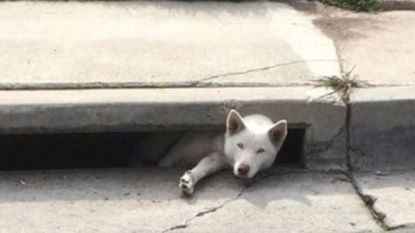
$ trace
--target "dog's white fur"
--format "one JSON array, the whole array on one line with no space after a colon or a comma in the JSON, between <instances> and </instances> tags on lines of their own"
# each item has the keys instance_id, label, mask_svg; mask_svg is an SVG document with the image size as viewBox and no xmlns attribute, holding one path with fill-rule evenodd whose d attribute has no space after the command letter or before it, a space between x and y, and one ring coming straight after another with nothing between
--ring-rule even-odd
<instances>
[{"instance_id":1,"label":"dog's white fur","mask_svg":"<svg viewBox=\"0 0 415 233\"><path fill-rule=\"evenodd\" d=\"M179 184L182 193L186 195L191 195L194 191L195 184L201 179L206 176L232 166L234 175L243 178L252 178L259 171L269 168L273 163L284 141L287 134L287 121L282 120L274 124L270 119L262 115L250 115L243 118L237 111L231 110L227 118L226 125L226 133L219 136L214 133L190 133L184 136L171 148L166 156L158 165L164 167L169 167L175 164L198 164L192 169L187 171L181 178Z\"/></svg>"}]
</instances>

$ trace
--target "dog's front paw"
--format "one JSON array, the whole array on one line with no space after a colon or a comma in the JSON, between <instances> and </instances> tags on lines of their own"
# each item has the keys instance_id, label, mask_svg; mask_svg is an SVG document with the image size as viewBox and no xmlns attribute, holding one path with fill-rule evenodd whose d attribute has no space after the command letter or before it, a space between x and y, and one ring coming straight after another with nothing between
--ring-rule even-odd
<instances>
[{"instance_id":1,"label":"dog's front paw","mask_svg":"<svg viewBox=\"0 0 415 233\"><path fill-rule=\"evenodd\" d=\"M190 172L191 171L188 171L180 178L179 187L183 195L187 196L191 196L193 194L194 188L194 181L193 177Z\"/></svg>"}]
</instances>

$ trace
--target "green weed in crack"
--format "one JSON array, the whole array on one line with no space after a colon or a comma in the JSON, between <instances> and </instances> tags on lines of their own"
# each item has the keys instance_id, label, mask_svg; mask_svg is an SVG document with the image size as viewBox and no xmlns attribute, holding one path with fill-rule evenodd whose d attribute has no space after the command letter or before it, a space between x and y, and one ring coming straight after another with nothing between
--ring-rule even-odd
<instances>
[{"instance_id":1,"label":"green weed in crack","mask_svg":"<svg viewBox=\"0 0 415 233\"><path fill-rule=\"evenodd\" d=\"M353 69L349 71L344 73L341 77L337 76L331 76L325 77L315 80L316 83L316 87L322 87L329 88L333 89L334 92L338 92L341 98L345 103L349 103L349 97L352 89L355 88L359 88L371 86L366 82L361 80L358 80L358 76L353 74Z\"/></svg>"}]
</instances>

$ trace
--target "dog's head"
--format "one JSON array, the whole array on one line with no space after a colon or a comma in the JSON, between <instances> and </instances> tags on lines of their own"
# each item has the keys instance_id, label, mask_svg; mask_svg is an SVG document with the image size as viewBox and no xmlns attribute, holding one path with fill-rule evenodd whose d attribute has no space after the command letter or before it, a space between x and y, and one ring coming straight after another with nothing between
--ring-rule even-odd
<instances>
[{"instance_id":1,"label":"dog's head","mask_svg":"<svg viewBox=\"0 0 415 233\"><path fill-rule=\"evenodd\" d=\"M228 116L226 125L227 127L225 138L225 143L224 148L226 156L233 166L233 170L235 175L242 178L251 178L259 171L270 167L273 163L284 141L287 134L287 120L282 120L274 124L270 119L262 115L252 115L242 118L240 114L235 110L231 110Z\"/></svg>"}]
</instances>

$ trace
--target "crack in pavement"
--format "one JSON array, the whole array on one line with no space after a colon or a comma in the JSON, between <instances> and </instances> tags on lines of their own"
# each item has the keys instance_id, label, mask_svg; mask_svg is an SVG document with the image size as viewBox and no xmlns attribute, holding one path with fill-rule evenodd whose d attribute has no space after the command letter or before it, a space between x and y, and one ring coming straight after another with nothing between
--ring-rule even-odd
<instances>
[{"instance_id":1,"label":"crack in pavement","mask_svg":"<svg viewBox=\"0 0 415 233\"><path fill-rule=\"evenodd\" d=\"M264 71L279 67L293 65L302 63L313 62L340 62L336 59L312 59L310 60L300 60L283 63L279 63L269 66L262 67L258 68L249 69L245 71L236 72L232 72L228 73L215 75L205 78L200 79L192 83L192 87L196 87L201 83L211 80L223 77L235 76Z\"/></svg>"},{"instance_id":2,"label":"crack in pavement","mask_svg":"<svg viewBox=\"0 0 415 233\"><path fill-rule=\"evenodd\" d=\"M403 224L401 225L390 227L386 230L390 231L406 228L414 228L415 226L415 224Z\"/></svg>"},{"instance_id":3,"label":"crack in pavement","mask_svg":"<svg viewBox=\"0 0 415 233\"><path fill-rule=\"evenodd\" d=\"M375 203L378 199L375 197L370 195L364 194L362 190L354 176L354 175L350 170L347 175L356 193L361 199L370 212L373 217L380 227L385 230L391 230L391 229L385 222L386 214L379 210L375 207Z\"/></svg>"},{"instance_id":4,"label":"crack in pavement","mask_svg":"<svg viewBox=\"0 0 415 233\"><path fill-rule=\"evenodd\" d=\"M46 83L26 84L4 83L0 83L0 91L7 91L12 90L16 91L45 90L66 90L89 89L136 89L143 88L141 89L172 88L180 88L203 87L275 87L289 87L310 86L314 85L311 83L307 83L295 82L284 84L270 84L258 82L245 82L241 83L237 82L221 83L212 83L206 82L195 85L195 81L163 82L141 82L94 82L72 83Z\"/></svg>"},{"instance_id":5,"label":"crack in pavement","mask_svg":"<svg viewBox=\"0 0 415 233\"><path fill-rule=\"evenodd\" d=\"M163 233L170 232L179 229L183 229L189 227L191 222L196 219L198 218L217 211L222 208L229 203L237 200L242 196L246 189L247 189L254 183L252 182L251 182L246 185L246 186L242 188L236 197L232 199L229 199L225 201L219 205L215 207L196 213L196 215L186 220L185 220L184 224L177 225L169 228L161 232Z\"/></svg>"},{"instance_id":6,"label":"crack in pavement","mask_svg":"<svg viewBox=\"0 0 415 233\"><path fill-rule=\"evenodd\" d=\"M385 219L386 221L387 214L378 209L375 205L377 200L377 198L371 195L365 194L362 189L359 185L352 171L349 171L347 175L356 193L361 199L364 203L377 223L382 229L386 231L390 231L409 227L414 227L415 225L415 224L405 224L393 226L389 226L386 222Z\"/></svg>"},{"instance_id":7,"label":"crack in pavement","mask_svg":"<svg viewBox=\"0 0 415 233\"><path fill-rule=\"evenodd\" d=\"M346 137L345 147L346 151L346 162L347 170L345 173L355 192L358 195L370 212L372 216L380 227L385 230L390 230L390 228L385 222L386 214L378 210L375 206L376 198L370 195L364 194L356 179L354 175L354 171L352 163L351 154L352 150L351 139L351 125L352 113L351 108L350 97L352 86L347 86L345 90L333 90L338 93L346 108L346 112L345 121L342 127L339 132L335 135L334 139L338 137L345 129ZM345 68L340 64L342 72Z\"/></svg>"},{"instance_id":8,"label":"crack in pavement","mask_svg":"<svg viewBox=\"0 0 415 233\"><path fill-rule=\"evenodd\" d=\"M386 214L382 212L375 207L376 197L369 195L365 194L359 185L354 175L354 171L352 163L351 154L352 150L351 139L351 127L350 127L352 115L350 100L350 91L347 91L345 96L342 98L345 104L346 108L345 126L346 132L346 154L347 170L346 174L352 186L356 193L360 198L370 212L372 216L380 227L385 230L390 230L390 227L385 223Z\"/></svg>"},{"instance_id":9,"label":"crack in pavement","mask_svg":"<svg viewBox=\"0 0 415 233\"><path fill-rule=\"evenodd\" d=\"M239 72L216 75L196 81L165 82L94 82L72 83L34 83L30 84L12 83L0 83L0 91L19 90L19 91L32 90L66 90L89 89L123 89L148 88L146 89L155 88L181 88L204 87L210 87L214 88L219 87L294 87L315 86L315 80L311 80L307 82L295 82L280 84L270 84L262 82L230 82L224 83L204 82L212 79L234 75L241 75L250 72L245 71L243 72ZM384 87L409 87L414 86L411 84L371 84L366 87L359 87L362 89ZM320 99L338 92L336 90L313 99Z\"/></svg>"},{"instance_id":10,"label":"crack in pavement","mask_svg":"<svg viewBox=\"0 0 415 233\"><path fill-rule=\"evenodd\" d=\"M312 155L316 153L320 153L328 150L334 146L336 142L336 138L337 139L347 130L345 122L339 129L336 133L329 141L324 141L326 142L319 143L311 147L310 148L308 152L304 155L308 156Z\"/></svg>"},{"instance_id":11,"label":"crack in pavement","mask_svg":"<svg viewBox=\"0 0 415 233\"><path fill-rule=\"evenodd\" d=\"M206 83L204 82L224 77L235 76L258 72L269 70L279 67L311 62L341 62L337 59L311 59L307 60L299 60L282 63L278 63L273 65L262 67L249 69L244 71L232 72L221 74L219 74L193 81L169 82L130 82L132 81L124 82L107 82L97 81L77 83L23 83L0 83L0 90L59 90L86 89L105 89L128 88L165 88L169 87L174 88L187 87L226 87L241 86L270 87L293 86L308 86L313 84L311 83L295 83L279 85L273 84L269 84L258 82L246 82L242 84L237 83L225 84Z\"/></svg>"}]
</instances>

